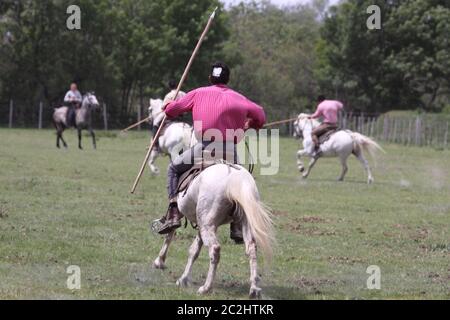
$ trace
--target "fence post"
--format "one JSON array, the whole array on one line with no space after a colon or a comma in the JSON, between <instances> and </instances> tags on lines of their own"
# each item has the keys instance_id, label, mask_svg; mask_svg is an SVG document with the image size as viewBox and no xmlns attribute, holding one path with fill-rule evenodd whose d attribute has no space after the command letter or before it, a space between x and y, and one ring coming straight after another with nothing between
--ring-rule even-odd
<instances>
[{"instance_id":1,"label":"fence post","mask_svg":"<svg viewBox=\"0 0 450 320\"><path fill-rule=\"evenodd\" d=\"M137 113L137 122L140 122L141 120L141 104L138 104ZM141 128L141 124L139 124L137 130L139 130L140 132Z\"/></svg>"},{"instance_id":2,"label":"fence post","mask_svg":"<svg viewBox=\"0 0 450 320\"><path fill-rule=\"evenodd\" d=\"M406 145L410 146L411 142L412 126L412 119L409 119L408 129L407 136L407 140Z\"/></svg>"},{"instance_id":3,"label":"fence post","mask_svg":"<svg viewBox=\"0 0 450 320\"><path fill-rule=\"evenodd\" d=\"M421 127L420 117L418 115L416 119L415 132L415 145L420 145L421 139L420 135Z\"/></svg>"},{"instance_id":4,"label":"fence post","mask_svg":"<svg viewBox=\"0 0 450 320\"><path fill-rule=\"evenodd\" d=\"M447 146L448 140L449 122L447 120L446 127L444 137L444 150Z\"/></svg>"},{"instance_id":5,"label":"fence post","mask_svg":"<svg viewBox=\"0 0 450 320\"><path fill-rule=\"evenodd\" d=\"M9 128L12 128L13 122L13 101L11 98L10 102L9 117Z\"/></svg>"},{"instance_id":6,"label":"fence post","mask_svg":"<svg viewBox=\"0 0 450 320\"><path fill-rule=\"evenodd\" d=\"M103 115L104 127L104 131L108 131L108 126L107 111L107 107L106 103L103 103Z\"/></svg>"},{"instance_id":7,"label":"fence post","mask_svg":"<svg viewBox=\"0 0 450 320\"><path fill-rule=\"evenodd\" d=\"M43 105L42 100L39 105L39 110L38 125L38 129L41 130L42 128L42 121L43 109Z\"/></svg>"},{"instance_id":8,"label":"fence post","mask_svg":"<svg viewBox=\"0 0 450 320\"><path fill-rule=\"evenodd\" d=\"M389 129L389 118L386 116L384 116L383 125L383 140L387 142L390 142L388 141L389 135L388 137Z\"/></svg>"},{"instance_id":9,"label":"fence post","mask_svg":"<svg viewBox=\"0 0 450 320\"><path fill-rule=\"evenodd\" d=\"M292 121L290 122L289 123L289 136L292 137L294 132L294 126ZM291 116L291 118L293 118L296 116Z\"/></svg>"},{"instance_id":10,"label":"fence post","mask_svg":"<svg viewBox=\"0 0 450 320\"><path fill-rule=\"evenodd\" d=\"M376 117L374 117L371 119L370 126L370 135L371 137L375 137L375 129L376 121Z\"/></svg>"}]
</instances>

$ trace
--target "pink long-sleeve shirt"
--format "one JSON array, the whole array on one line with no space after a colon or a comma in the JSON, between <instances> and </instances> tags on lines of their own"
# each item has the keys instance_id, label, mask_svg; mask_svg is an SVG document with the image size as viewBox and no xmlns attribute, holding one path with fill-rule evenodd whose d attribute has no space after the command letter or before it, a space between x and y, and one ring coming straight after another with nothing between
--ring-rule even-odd
<instances>
[{"instance_id":1,"label":"pink long-sleeve shirt","mask_svg":"<svg viewBox=\"0 0 450 320\"><path fill-rule=\"evenodd\" d=\"M341 102L333 100L326 100L319 104L319 105L316 112L311 116L311 117L315 119L320 117L322 116L323 117L323 121L324 123L335 124L338 122L338 112L343 109L343 105Z\"/></svg>"},{"instance_id":2,"label":"pink long-sleeve shirt","mask_svg":"<svg viewBox=\"0 0 450 320\"><path fill-rule=\"evenodd\" d=\"M197 137L202 136L210 129L218 130L222 135L222 139L215 137L215 141L230 141L234 140L236 144L242 139L242 135L232 136L226 131L244 129L246 122L250 119L250 127L256 129L262 128L266 121L265 113L262 107L224 85L214 85L211 86L199 88L190 92L185 96L177 101L169 103L164 111L169 118L173 118L187 112L192 111L194 123L194 127Z\"/></svg>"}]
</instances>

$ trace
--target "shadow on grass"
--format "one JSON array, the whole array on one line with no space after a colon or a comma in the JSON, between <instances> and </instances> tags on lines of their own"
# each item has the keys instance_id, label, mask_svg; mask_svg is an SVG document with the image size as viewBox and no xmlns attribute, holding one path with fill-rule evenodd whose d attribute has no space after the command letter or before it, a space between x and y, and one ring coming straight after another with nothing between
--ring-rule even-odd
<instances>
[{"instance_id":1,"label":"shadow on grass","mask_svg":"<svg viewBox=\"0 0 450 320\"><path fill-rule=\"evenodd\" d=\"M262 291L263 299L286 300L304 300L308 298L304 291L298 288L293 287L277 286L266 286L262 285ZM223 282L214 286L217 288L226 293L230 298L235 297L241 297L247 299L249 294L250 286L248 283L241 282L237 283L236 282L228 283Z\"/></svg>"}]
</instances>

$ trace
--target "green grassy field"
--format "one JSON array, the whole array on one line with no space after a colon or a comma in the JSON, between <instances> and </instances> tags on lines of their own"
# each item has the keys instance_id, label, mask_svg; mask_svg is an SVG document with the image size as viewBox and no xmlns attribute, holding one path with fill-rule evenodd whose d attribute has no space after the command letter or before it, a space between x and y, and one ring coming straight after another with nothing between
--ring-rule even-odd
<instances>
[{"instance_id":1,"label":"green grassy field","mask_svg":"<svg viewBox=\"0 0 450 320\"><path fill-rule=\"evenodd\" d=\"M84 140L85 151L78 151L74 132L65 133L70 150L56 150L54 133L50 131L0 129L0 299L44 298L57 299L200 299L196 291L205 278L209 261L206 250L202 252L193 272L194 287L180 290L175 283L185 266L188 248L196 232L190 228L181 230L169 253L168 269L163 272L150 267L161 246L163 239L149 233L149 222L161 216L166 210L165 170L168 159L158 159L161 176L151 177L148 170L136 195L130 195L129 190L143 158L148 140L146 133L131 133L126 136L99 133L98 151L92 150L89 138ZM263 199L274 210L278 244L273 264L262 270L263 296L268 299L450 299L450 152L423 148L409 148L391 145L384 146L388 154L379 156L374 173L376 181L372 186L365 185L366 177L359 163L352 159L347 182L336 183L340 168L336 159L320 160L308 181L303 181L296 170L295 155L299 143L292 139L283 139L281 145L281 168L277 176L255 176ZM214 290L207 299L247 299L249 267L243 247L234 245L228 238L228 226L221 229L222 255ZM66 269L70 264L81 267L81 291L68 291ZM381 290L368 290L366 268L377 264L381 269Z\"/></svg>"}]
</instances>

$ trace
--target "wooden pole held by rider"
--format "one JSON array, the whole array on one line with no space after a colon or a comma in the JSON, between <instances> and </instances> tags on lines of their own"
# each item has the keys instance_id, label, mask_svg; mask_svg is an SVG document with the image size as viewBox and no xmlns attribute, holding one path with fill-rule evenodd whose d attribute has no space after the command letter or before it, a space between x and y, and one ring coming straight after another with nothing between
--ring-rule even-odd
<instances>
[{"instance_id":1,"label":"wooden pole held by rider","mask_svg":"<svg viewBox=\"0 0 450 320\"><path fill-rule=\"evenodd\" d=\"M297 120L299 118L297 117L295 118L294 118L278 121L269 123L265 125L264 124L264 128L265 128L277 125L293 122Z\"/></svg>"},{"instance_id":2,"label":"wooden pole held by rider","mask_svg":"<svg viewBox=\"0 0 450 320\"><path fill-rule=\"evenodd\" d=\"M176 94L174 99L176 99L180 91L183 84L186 79L193 62L209 29L215 17L216 12L218 8L216 7L211 15L205 28L192 54L183 74L177 88ZM158 130L152 140L140 170L131 190L131 194L135 194L134 193L144 172L147 163L153 149L157 140L158 139L166 121L167 116L165 115L160 125Z\"/></svg>"}]
</instances>

